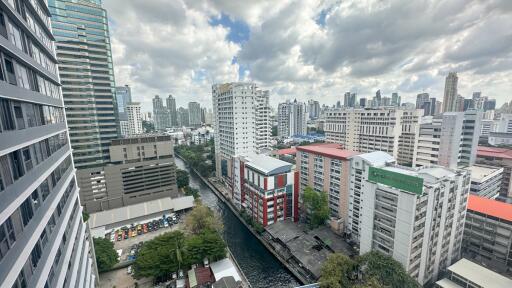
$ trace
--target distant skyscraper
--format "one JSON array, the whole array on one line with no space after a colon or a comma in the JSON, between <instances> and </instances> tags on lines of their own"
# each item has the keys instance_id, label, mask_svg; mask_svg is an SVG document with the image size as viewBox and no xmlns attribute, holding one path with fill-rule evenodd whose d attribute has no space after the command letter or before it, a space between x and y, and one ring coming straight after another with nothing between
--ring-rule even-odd
<instances>
[{"instance_id":1,"label":"distant skyscraper","mask_svg":"<svg viewBox=\"0 0 512 288\"><path fill-rule=\"evenodd\" d=\"M189 102L188 105L189 125L193 127L200 127L202 122L201 119L201 108L199 103L197 102Z\"/></svg>"},{"instance_id":2,"label":"distant skyscraper","mask_svg":"<svg viewBox=\"0 0 512 288\"><path fill-rule=\"evenodd\" d=\"M342 107L341 102L342 101L337 101L336 104L336 108L341 108Z\"/></svg>"},{"instance_id":3,"label":"distant skyscraper","mask_svg":"<svg viewBox=\"0 0 512 288\"><path fill-rule=\"evenodd\" d=\"M344 95L344 106L347 107L352 107L352 108L356 106L356 94L354 93L346 92Z\"/></svg>"},{"instance_id":4,"label":"distant skyscraper","mask_svg":"<svg viewBox=\"0 0 512 288\"><path fill-rule=\"evenodd\" d=\"M484 111L495 110L496 108L496 100L494 99L488 99L488 100L484 102Z\"/></svg>"},{"instance_id":5,"label":"distant skyscraper","mask_svg":"<svg viewBox=\"0 0 512 288\"><path fill-rule=\"evenodd\" d=\"M463 111L466 111L470 109L474 109L474 100L472 99L464 99L463 106Z\"/></svg>"},{"instance_id":6,"label":"distant skyscraper","mask_svg":"<svg viewBox=\"0 0 512 288\"><path fill-rule=\"evenodd\" d=\"M417 95L416 100L416 109L424 109L424 103L426 102L430 102L430 100L429 93L421 93ZM428 115L426 112L424 115Z\"/></svg>"},{"instance_id":7,"label":"distant skyscraper","mask_svg":"<svg viewBox=\"0 0 512 288\"><path fill-rule=\"evenodd\" d=\"M189 113L188 109L181 107L179 107L177 112L178 118L178 125L181 127L186 127L190 126L189 119Z\"/></svg>"},{"instance_id":8,"label":"distant skyscraper","mask_svg":"<svg viewBox=\"0 0 512 288\"><path fill-rule=\"evenodd\" d=\"M167 109L169 114L170 124L171 127L177 127L178 125L177 115L176 102L175 98L170 94L166 100Z\"/></svg>"},{"instance_id":9,"label":"distant skyscraper","mask_svg":"<svg viewBox=\"0 0 512 288\"><path fill-rule=\"evenodd\" d=\"M101 6L101 1L91 1L51 0L48 5L52 15L52 29L55 35L57 56L60 63L59 72L62 83L62 89L75 165L79 170L87 168L100 167L109 162L109 148L111 140L118 138L117 121L117 105L114 97L115 87L108 24L107 13Z\"/></svg>"},{"instance_id":10,"label":"distant skyscraper","mask_svg":"<svg viewBox=\"0 0 512 288\"><path fill-rule=\"evenodd\" d=\"M153 111L155 127L155 130L160 131L164 131L168 126L169 128L169 114L166 108L163 104L163 100L157 95L156 94L152 101L153 103Z\"/></svg>"},{"instance_id":11,"label":"distant skyscraper","mask_svg":"<svg viewBox=\"0 0 512 288\"><path fill-rule=\"evenodd\" d=\"M270 140L271 132L272 128L270 116L271 116L271 109L269 103L269 90L256 90L256 108L255 112L256 128L256 134L255 138L257 151L262 151L265 149L269 149L271 145Z\"/></svg>"},{"instance_id":12,"label":"distant skyscraper","mask_svg":"<svg viewBox=\"0 0 512 288\"><path fill-rule=\"evenodd\" d=\"M117 86L116 89L116 98L118 113L118 117L119 121L127 121L126 106L128 103L132 102L131 92L131 88L127 85L123 86Z\"/></svg>"},{"instance_id":13,"label":"distant skyscraper","mask_svg":"<svg viewBox=\"0 0 512 288\"><path fill-rule=\"evenodd\" d=\"M374 105L378 107L379 106L381 106L382 101L381 103L382 98L380 89L376 91L376 94L374 100L375 104Z\"/></svg>"},{"instance_id":14,"label":"distant skyscraper","mask_svg":"<svg viewBox=\"0 0 512 288\"><path fill-rule=\"evenodd\" d=\"M445 83L443 103L443 112L457 112L457 100L458 92L457 94L458 77L456 72L449 72L448 76L446 78Z\"/></svg>"},{"instance_id":15,"label":"distant skyscraper","mask_svg":"<svg viewBox=\"0 0 512 288\"><path fill-rule=\"evenodd\" d=\"M278 109L278 136L282 138L286 138L291 137L295 135L307 135L307 111L305 103L295 101L288 101L279 104Z\"/></svg>"},{"instance_id":16,"label":"distant skyscraper","mask_svg":"<svg viewBox=\"0 0 512 288\"><path fill-rule=\"evenodd\" d=\"M454 111L459 112L463 112L464 110L464 105L465 101L464 96L463 98L460 94L459 96L458 94L455 107L456 110Z\"/></svg>"},{"instance_id":17,"label":"distant skyscraper","mask_svg":"<svg viewBox=\"0 0 512 288\"><path fill-rule=\"evenodd\" d=\"M363 108L366 107L367 103L367 99L365 98L360 98L359 105L359 107Z\"/></svg>"},{"instance_id":18,"label":"distant skyscraper","mask_svg":"<svg viewBox=\"0 0 512 288\"><path fill-rule=\"evenodd\" d=\"M68 131L64 107L76 113L81 113L75 107L76 102L64 101L59 86L59 78L49 13L46 1L2 1L0 13L0 52L2 61L0 77L0 287L93 287L97 285L96 267L92 242L82 215L83 208L80 201ZM88 139L88 125L98 128L97 123L90 123L88 119L98 115L93 110L91 116L75 114L70 122L75 128L80 125L85 132L78 138L75 129L72 139L99 145L94 132ZM70 84L63 81L63 91L65 96L75 95L76 101L86 96L79 92L71 93ZM74 59L70 58L68 64L61 65L60 70L69 79L70 66L74 66ZM108 95L108 107L112 107L112 93ZM116 122L112 117L112 128L116 133ZM88 69L88 63L82 60L83 69ZM78 75L77 86L82 87L81 79ZM70 41L69 46L73 46L74 42ZM76 27L69 24L69 29ZM98 151L93 146L90 150Z\"/></svg>"},{"instance_id":19,"label":"distant skyscraper","mask_svg":"<svg viewBox=\"0 0 512 288\"><path fill-rule=\"evenodd\" d=\"M311 119L315 119L319 118L321 109L318 101L313 100L309 100L308 102L308 106L309 118Z\"/></svg>"},{"instance_id":20,"label":"distant skyscraper","mask_svg":"<svg viewBox=\"0 0 512 288\"><path fill-rule=\"evenodd\" d=\"M392 92L392 97L391 104L392 106L399 107L401 104L401 97L397 94L399 93L394 92L393 94Z\"/></svg>"},{"instance_id":21,"label":"distant skyscraper","mask_svg":"<svg viewBox=\"0 0 512 288\"><path fill-rule=\"evenodd\" d=\"M126 108L126 112L128 117L128 135L131 136L141 134L143 133L142 124L141 107L140 103L136 102L132 102L127 104Z\"/></svg>"}]
</instances>

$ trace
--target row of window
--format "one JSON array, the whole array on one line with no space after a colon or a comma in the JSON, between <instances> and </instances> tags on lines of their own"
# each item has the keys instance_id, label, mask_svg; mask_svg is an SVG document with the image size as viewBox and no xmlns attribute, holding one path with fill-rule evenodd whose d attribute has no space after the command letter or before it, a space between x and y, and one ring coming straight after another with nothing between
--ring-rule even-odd
<instances>
[{"instance_id":1,"label":"row of window","mask_svg":"<svg viewBox=\"0 0 512 288\"><path fill-rule=\"evenodd\" d=\"M0 225L0 262L16 242L16 238L30 222L30 221L41 206L46 200L54 188L60 180L62 176L71 165L71 158L69 157L56 168L48 178L44 180L20 206L7 219L4 223ZM43 246L47 243L46 230L45 228L40 237L40 241ZM49 235L55 225L55 221L50 221L46 226L49 231ZM33 263L37 263L37 258L37 248L32 256ZM67 189L70 191L74 188L74 179L69 185ZM56 210L59 210L59 204ZM61 211L58 211L58 217Z\"/></svg>"},{"instance_id":2,"label":"row of window","mask_svg":"<svg viewBox=\"0 0 512 288\"><path fill-rule=\"evenodd\" d=\"M15 182L36 166L40 164L57 151L68 143L66 132L62 132L60 133L45 139L2 156L0 156L0 192L4 190Z\"/></svg>"},{"instance_id":3,"label":"row of window","mask_svg":"<svg viewBox=\"0 0 512 288\"><path fill-rule=\"evenodd\" d=\"M17 101L6 99L0 99L0 133L4 131L21 130L27 128L36 127L51 124L62 123L65 121L63 108Z\"/></svg>"},{"instance_id":4,"label":"row of window","mask_svg":"<svg viewBox=\"0 0 512 288\"><path fill-rule=\"evenodd\" d=\"M0 80L8 82L9 84L17 86L40 93L53 98L61 99L60 91L58 86L45 78L41 74L34 70L25 66L7 55L2 53L2 61L0 61Z\"/></svg>"}]
</instances>

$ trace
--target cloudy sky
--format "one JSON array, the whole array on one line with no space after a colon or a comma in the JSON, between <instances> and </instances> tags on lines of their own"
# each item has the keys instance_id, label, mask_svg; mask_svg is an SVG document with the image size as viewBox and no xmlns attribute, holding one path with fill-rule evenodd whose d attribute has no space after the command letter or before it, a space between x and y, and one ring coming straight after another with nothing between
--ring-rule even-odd
<instances>
[{"instance_id":1,"label":"cloudy sky","mask_svg":"<svg viewBox=\"0 0 512 288\"><path fill-rule=\"evenodd\" d=\"M379 88L386 97L397 91L405 101L414 101L416 93L425 92L442 99L445 75L450 71L459 72L459 94L469 98L473 91L482 91L483 95L496 98L499 106L512 98L512 0L388 1L354 1L306 0L302 1L266 0L242 1L232 0L103 0L110 17L110 30L117 85L130 84L134 99L143 103L143 110L151 111L151 99L156 93L161 96L174 95L179 106L184 106L190 101L196 101L211 108L211 83L239 81L255 81L262 88L271 90L271 103L275 105L287 99L317 99L323 104L334 105L346 91L356 92L359 97L372 97Z\"/></svg>"}]
</instances>

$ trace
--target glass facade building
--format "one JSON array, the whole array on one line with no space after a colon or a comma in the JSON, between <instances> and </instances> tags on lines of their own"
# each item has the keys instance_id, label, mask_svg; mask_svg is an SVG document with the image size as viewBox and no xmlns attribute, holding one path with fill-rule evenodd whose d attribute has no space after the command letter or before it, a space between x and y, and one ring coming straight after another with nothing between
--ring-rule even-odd
<instances>
[{"instance_id":1,"label":"glass facade building","mask_svg":"<svg viewBox=\"0 0 512 288\"><path fill-rule=\"evenodd\" d=\"M86 225L83 220L71 150L57 68L53 36L50 27L50 12L44 1L32 0L0 0L0 287L94 287L97 279L93 248L90 244Z\"/></svg>"}]
</instances>

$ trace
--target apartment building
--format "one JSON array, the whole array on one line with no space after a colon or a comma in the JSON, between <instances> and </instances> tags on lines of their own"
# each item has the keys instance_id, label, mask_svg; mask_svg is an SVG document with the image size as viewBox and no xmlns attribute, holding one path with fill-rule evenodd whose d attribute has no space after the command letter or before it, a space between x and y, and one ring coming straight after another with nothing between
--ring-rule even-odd
<instances>
[{"instance_id":1,"label":"apartment building","mask_svg":"<svg viewBox=\"0 0 512 288\"><path fill-rule=\"evenodd\" d=\"M257 152L262 148L269 144L262 144L269 142L270 136L270 126L268 102L269 92L262 91L257 88L256 84L252 83L234 82L235 83L217 84L212 85L213 113L213 124L216 135L215 139L216 163L216 177L227 179L226 183L232 183L231 179L232 175L232 157L251 154ZM256 122L263 123L268 123L268 125L257 125Z\"/></svg>"},{"instance_id":2,"label":"apartment building","mask_svg":"<svg viewBox=\"0 0 512 288\"><path fill-rule=\"evenodd\" d=\"M123 86L121 86L115 87L115 95L118 112L118 117L119 121L128 121L128 116L126 113L126 108L127 104L132 102L131 92L131 88L127 85Z\"/></svg>"},{"instance_id":3,"label":"apartment building","mask_svg":"<svg viewBox=\"0 0 512 288\"><path fill-rule=\"evenodd\" d=\"M477 154L476 163L486 165L503 168L500 190L499 194L498 199L509 202L511 202L506 199L509 198L512 200L512 185L511 181L512 175L512 149L479 146L477 149Z\"/></svg>"},{"instance_id":4,"label":"apartment building","mask_svg":"<svg viewBox=\"0 0 512 288\"><path fill-rule=\"evenodd\" d=\"M170 120L169 110L165 107L163 103L163 99L157 95L156 94L152 100L153 110L154 120L155 130L158 131L165 131L167 127L170 127L170 123L169 118Z\"/></svg>"},{"instance_id":5,"label":"apartment building","mask_svg":"<svg viewBox=\"0 0 512 288\"><path fill-rule=\"evenodd\" d=\"M471 181L470 190L471 194L491 199L496 199L499 195L501 184L502 176L504 169L500 167L493 166L479 165L473 165L466 168L471 174Z\"/></svg>"},{"instance_id":6,"label":"apartment building","mask_svg":"<svg viewBox=\"0 0 512 288\"><path fill-rule=\"evenodd\" d=\"M273 223L287 219L293 219L293 221L298 221L298 188L296 184L297 172L292 170L293 164L279 160L275 158L261 154L250 154L233 158L233 169L232 198L237 208L242 210L253 218L255 222L259 223L264 227Z\"/></svg>"},{"instance_id":7,"label":"apartment building","mask_svg":"<svg viewBox=\"0 0 512 288\"><path fill-rule=\"evenodd\" d=\"M465 112L447 112L437 116L433 117L431 122L427 122L420 125L419 137L415 157L413 162L414 166L423 166L438 165L450 168L465 167L473 165L475 163L482 116L482 112L474 110L469 110Z\"/></svg>"},{"instance_id":8,"label":"apartment building","mask_svg":"<svg viewBox=\"0 0 512 288\"><path fill-rule=\"evenodd\" d=\"M188 105L189 126L194 127L196 128L201 126L202 123L201 118L201 107L199 103L197 102L189 102Z\"/></svg>"},{"instance_id":9,"label":"apartment building","mask_svg":"<svg viewBox=\"0 0 512 288\"><path fill-rule=\"evenodd\" d=\"M294 101L288 101L278 104L278 127L277 131L280 138L287 138L292 137L296 135L307 135L307 121L308 117L306 105L305 103Z\"/></svg>"},{"instance_id":10,"label":"apartment building","mask_svg":"<svg viewBox=\"0 0 512 288\"><path fill-rule=\"evenodd\" d=\"M344 149L365 153L375 151L382 151L391 154L401 164L410 166L413 162L415 148L417 144L419 132L419 119L422 115L422 110L414 110L390 108L377 108L375 109L331 109L326 112L325 133L327 142L337 143L342 145Z\"/></svg>"},{"instance_id":11,"label":"apartment building","mask_svg":"<svg viewBox=\"0 0 512 288\"><path fill-rule=\"evenodd\" d=\"M357 155L352 158L353 173L361 178L361 182L351 181L351 185L361 185L359 211L351 211L359 214L359 231L353 235L359 235L359 254L375 250L390 256L402 264L407 273L424 286L436 281L440 273L459 258L470 183L469 173L465 170L454 170L439 166L435 167L412 168L396 165L387 157L377 159L381 152L374 152L369 155ZM385 165L374 165L379 162ZM357 167L365 167L363 171Z\"/></svg>"},{"instance_id":12,"label":"apartment building","mask_svg":"<svg viewBox=\"0 0 512 288\"><path fill-rule=\"evenodd\" d=\"M143 133L141 111L141 106L139 102L131 102L126 105L127 122L128 126L128 131L127 135L131 136L135 135L139 135Z\"/></svg>"},{"instance_id":13,"label":"apartment building","mask_svg":"<svg viewBox=\"0 0 512 288\"><path fill-rule=\"evenodd\" d=\"M451 112L458 111L457 108L457 100L458 92L457 88L458 84L458 77L456 72L449 72L445 80L445 84L443 102L443 112Z\"/></svg>"},{"instance_id":14,"label":"apartment building","mask_svg":"<svg viewBox=\"0 0 512 288\"><path fill-rule=\"evenodd\" d=\"M336 231L340 233L346 233L347 225L349 217L349 186L350 164L350 158L360 153L347 150L342 150L339 144L316 144L303 146L296 147L296 169L299 175L299 182L297 183L300 192L299 203L302 204L304 188L310 187L319 192L324 192L328 194L328 202L331 220L331 227Z\"/></svg>"},{"instance_id":15,"label":"apartment building","mask_svg":"<svg viewBox=\"0 0 512 288\"><path fill-rule=\"evenodd\" d=\"M147 136L141 135L130 138L113 140L110 149L111 162L102 169L91 182L82 181L86 184L81 189L81 200L86 210L90 213L116 208L166 197L178 197L174 159L173 142L171 136Z\"/></svg>"},{"instance_id":16,"label":"apartment building","mask_svg":"<svg viewBox=\"0 0 512 288\"><path fill-rule=\"evenodd\" d=\"M474 195L469 195L468 202L462 249L462 256L491 269L508 276L512 276L512 204L502 202Z\"/></svg>"},{"instance_id":17,"label":"apartment building","mask_svg":"<svg viewBox=\"0 0 512 288\"><path fill-rule=\"evenodd\" d=\"M60 91L53 35L50 24L50 13L45 1L0 1L0 229L0 287L95 287L97 280L95 258L87 227L82 218L82 208L80 204L67 125L63 99Z\"/></svg>"}]
</instances>

